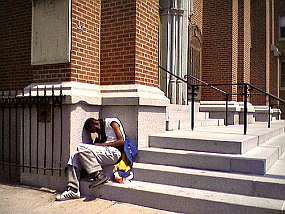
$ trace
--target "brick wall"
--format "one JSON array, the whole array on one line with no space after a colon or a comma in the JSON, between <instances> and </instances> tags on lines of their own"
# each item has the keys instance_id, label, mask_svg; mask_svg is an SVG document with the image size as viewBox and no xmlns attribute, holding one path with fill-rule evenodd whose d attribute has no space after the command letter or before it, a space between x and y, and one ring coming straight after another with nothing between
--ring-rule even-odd
<instances>
[{"instance_id":1,"label":"brick wall","mask_svg":"<svg viewBox=\"0 0 285 214\"><path fill-rule=\"evenodd\" d=\"M264 90L266 90L266 27L265 22L266 24L266 18L265 1L261 0L251 0L251 36L252 40L251 57L251 71L250 75L251 83ZM262 97L256 97L253 101L254 104L261 104L259 105L265 104L265 99Z\"/></svg>"},{"instance_id":2,"label":"brick wall","mask_svg":"<svg viewBox=\"0 0 285 214\"><path fill-rule=\"evenodd\" d=\"M147 1L139 0L111 0L113 1L102 0L101 46L101 73L100 80L102 85L113 84L141 84L153 86L158 86L158 70L157 66L158 62L158 35L159 13L159 5L158 0L151 0Z\"/></svg>"},{"instance_id":3,"label":"brick wall","mask_svg":"<svg viewBox=\"0 0 285 214\"><path fill-rule=\"evenodd\" d=\"M191 22L195 25L197 25L201 32L202 34L203 32L203 26L202 28L203 24L203 0L193 0L193 14L191 18Z\"/></svg>"},{"instance_id":4,"label":"brick wall","mask_svg":"<svg viewBox=\"0 0 285 214\"><path fill-rule=\"evenodd\" d=\"M102 85L111 84L135 84L135 35L136 19L136 1L130 0L101 0L102 9L101 20L101 66L100 81Z\"/></svg>"},{"instance_id":5,"label":"brick wall","mask_svg":"<svg viewBox=\"0 0 285 214\"><path fill-rule=\"evenodd\" d=\"M0 88L17 88L22 87L28 84L32 81L32 75L30 67L30 58L31 18L31 2L28 0L9 0L5 1L0 1L0 45L1 49L0 54Z\"/></svg>"},{"instance_id":6,"label":"brick wall","mask_svg":"<svg viewBox=\"0 0 285 214\"><path fill-rule=\"evenodd\" d=\"M80 82L98 84L142 84L154 86L158 86L158 71L157 67L158 57L158 39L159 5L158 0L145 1L139 0L135 1L131 0L114 0L110 1L104 0L72 0L72 36L71 63L31 66L31 50L32 6L31 1L25 0L23 1L2 1L0 4L0 24L4 27L0 29L1 42L0 65L1 70L0 75L0 81L1 87L15 87L20 88L26 86L31 83L46 82L76 81Z\"/></svg>"},{"instance_id":7,"label":"brick wall","mask_svg":"<svg viewBox=\"0 0 285 214\"><path fill-rule=\"evenodd\" d=\"M101 2L100 0L72 0L72 46L71 59L72 57L71 66L71 81L76 81L80 82L87 83L99 84L100 62L100 40ZM83 31L79 30L82 25Z\"/></svg>"},{"instance_id":8,"label":"brick wall","mask_svg":"<svg viewBox=\"0 0 285 214\"><path fill-rule=\"evenodd\" d=\"M71 63L31 66L31 42L32 20L32 5L31 1L25 0L23 1L1 1L0 6L0 24L4 27L0 29L1 44L0 61L0 87L21 88L26 86L31 83L46 82L75 81L93 83L99 83L99 40L100 18L100 0L92 1L74 0L72 7L72 48ZM78 27L79 21L83 26L84 32L79 32Z\"/></svg>"},{"instance_id":9,"label":"brick wall","mask_svg":"<svg viewBox=\"0 0 285 214\"><path fill-rule=\"evenodd\" d=\"M207 82L212 83L232 83L233 79L232 74L232 1L216 0L208 0L203 2L203 47L202 54L203 58L202 63L202 79ZM223 98L220 94L213 91L207 90L203 90L203 100L216 100L219 98ZM233 89L228 87L223 87L223 89L230 91Z\"/></svg>"},{"instance_id":10,"label":"brick wall","mask_svg":"<svg viewBox=\"0 0 285 214\"><path fill-rule=\"evenodd\" d=\"M138 84L142 84L152 86L158 86L158 35L159 13L159 0L147 0L149 1L141 0L136 0L136 40L135 71L135 82Z\"/></svg>"},{"instance_id":11,"label":"brick wall","mask_svg":"<svg viewBox=\"0 0 285 214\"><path fill-rule=\"evenodd\" d=\"M100 0L72 0L72 28L71 30L72 34L71 57L71 63L49 65L31 66L34 74L33 82L54 82L71 81L87 83L99 84L100 60L100 49L99 45L100 35L100 8L101 10Z\"/></svg>"},{"instance_id":12,"label":"brick wall","mask_svg":"<svg viewBox=\"0 0 285 214\"><path fill-rule=\"evenodd\" d=\"M30 35L24 40L28 42L29 42L29 47L28 47L26 55L26 56L30 59L26 62L28 67L29 65L29 69L32 74L31 81L34 83L54 82L69 81L70 79L70 73L71 69L70 68L70 64L66 63L59 64L41 65L36 65L32 66L31 63L31 44L30 39L31 41L32 25L32 5L30 0L28 4L27 2L25 3L29 5L27 12L29 14L30 18L25 21L25 25L29 26L30 30Z\"/></svg>"}]
</instances>

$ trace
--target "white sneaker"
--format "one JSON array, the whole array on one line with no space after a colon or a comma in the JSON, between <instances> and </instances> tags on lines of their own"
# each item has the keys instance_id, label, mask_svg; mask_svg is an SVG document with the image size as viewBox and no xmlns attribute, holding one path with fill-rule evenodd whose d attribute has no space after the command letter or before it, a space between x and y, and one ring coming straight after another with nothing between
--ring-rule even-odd
<instances>
[{"instance_id":1,"label":"white sneaker","mask_svg":"<svg viewBox=\"0 0 285 214\"><path fill-rule=\"evenodd\" d=\"M80 193L79 191L75 192L73 192L73 191L69 189L60 194L56 195L56 201L63 201L72 199L76 199L80 198Z\"/></svg>"}]
</instances>

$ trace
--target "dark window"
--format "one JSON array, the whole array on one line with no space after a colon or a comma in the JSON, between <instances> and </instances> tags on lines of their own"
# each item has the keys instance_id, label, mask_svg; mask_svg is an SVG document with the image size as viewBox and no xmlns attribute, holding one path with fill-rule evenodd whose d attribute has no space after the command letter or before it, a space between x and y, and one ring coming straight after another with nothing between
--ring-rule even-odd
<instances>
[{"instance_id":1,"label":"dark window","mask_svg":"<svg viewBox=\"0 0 285 214\"><path fill-rule=\"evenodd\" d=\"M285 87L285 61L282 61L281 64L281 87Z\"/></svg>"},{"instance_id":2,"label":"dark window","mask_svg":"<svg viewBox=\"0 0 285 214\"><path fill-rule=\"evenodd\" d=\"M280 31L280 38L285 38L285 16L281 16L283 17L280 17L279 21Z\"/></svg>"},{"instance_id":3,"label":"dark window","mask_svg":"<svg viewBox=\"0 0 285 214\"><path fill-rule=\"evenodd\" d=\"M284 27L280 27L280 36L281 38L285 38L285 25Z\"/></svg>"}]
</instances>

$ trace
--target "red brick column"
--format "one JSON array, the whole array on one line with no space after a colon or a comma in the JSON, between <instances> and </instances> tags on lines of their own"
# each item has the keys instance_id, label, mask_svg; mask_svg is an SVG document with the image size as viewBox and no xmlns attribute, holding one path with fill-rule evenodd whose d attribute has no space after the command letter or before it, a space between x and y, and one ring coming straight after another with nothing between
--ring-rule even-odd
<instances>
[{"instance_id":1,"label":"red brick column","mask_svg":"<svg viewBox=\"0 0 285 214\"><path fill-rule=\"evenodd\" d=\"M252 35L251 61L251 76L250 74L251 83L264 90L266 90L266 8L265 1L259 0L255 1L251 1L252 5L251 6L251 23ZM255 104L265 105L265 99L261 97L257 98L257 96L253 101L254 105Z\"/></svg>"},{"instance_id":2,"label":"red brick column","mask_svg":"<svg viewBox=\"0 0 285 214\"><path fill-rule=\"evenodd\" d=\"M159 0L147 0L149 1L141 0L136 0L136 39L135 76L135 80L137 84L140 84L152 86L158 86L158 36L159 14Z\"/></svg>"},{"instance_id":3,"label":"red brick column","mask_svg":"<svg viewBox=\"0 0 285 214\"><path fill-rule=\"evenodd\" d=\"M136 13L135 15L136 7L136 1L109 0L101 0L102 8L101 21L101 60L100 83L105 85L109 84L133 84L135 81L135 43Z\"/></svg>"},{"instance_id":4,"label":"red brick column","mask_svg":"<svg viewBox=\"0 0 285 214\"><path fill-rule=\"evenodd\" d=\"M104 85L125 84L140 84L154 86L158 86L158 71L157 67L158 59L158 38L159 4L157 0L144 1L142 0L102 0L101 47L101 63L100 84Z\"/></svg>"},{"instance_id":5,"label":"red brick column","mask_svg":"<svg viewBox=\"0 0 285 214\"><path fill-rule=\"evenodd\" d=\"M244 71L244 39L245 41L244 34L244 0L238 0L238 42L238 66L237 73L238 75L237 82L242 83L240 82L244 82L245 78Z\"/></svg>"},{"instance_id":6,"label":"red brick column","mask_svg":"<svg viewBox=\"0 0 285 214\"><path fill-rule=\"evenodd\" d=\"M251 1L247 1L243 0L244 2L244 82L250 82L250 74L251 72L250 67L251 53L250 55L251 47L251 33L252 35L251 28Z\"/></svg>"},{"instance_id":7,"label":"red brick column","mask_svg":"<svg viewBox=\"0 0 285 214\"><path fill-rule=\"evenodd\" d=\"M202 69L203 80L209 83L231 84L232 83L250 82L250 60L251 34L250 11L250 3L243 0L221 1L211 1L204 1L203 8L203 52ZM224 96L212 90L207 90L203 89L203 100L213 100L224 99ZM218 87L230 93L237 93L237 86L226 86L224 87L220 86ZM232 100L237 100L236 96L232 96Z\"/></svg>"},{"instance_id":8,"label":"red brick column","mask_svg":"<svg viewBox=\"0 0 285 214\"><path fill-rule=\"evenodd\" d=\"M203 2L203 31L202 70L202 79L207 82L212 83L233 83L232 64L232 1L216 0L208 0ZM203 89L203 100L212 100L225 99L221 94L216 92L212 90L207 90ZM230 87L220 87L230 92L233 89Z\"/></svg>"},{"instance_id":9,"label":"red brick column","mask_svg":"<svg viewBox=\"0 0 285 214\"><path fill-rule=\"evenodd\" d=\"M238 39L237 43L238 47L238 56L237 77L237 82L240 83L250 83L250 75L251 71L250 66L251 56L250 52L251 46L251 18L250 20L251 8L250 1L240 0L238 0ZM244 99L241 97L239 97L239 101L241 101ZM242 90L238 90L239 93L242 93Z\"/></svg>"}]
</instances>

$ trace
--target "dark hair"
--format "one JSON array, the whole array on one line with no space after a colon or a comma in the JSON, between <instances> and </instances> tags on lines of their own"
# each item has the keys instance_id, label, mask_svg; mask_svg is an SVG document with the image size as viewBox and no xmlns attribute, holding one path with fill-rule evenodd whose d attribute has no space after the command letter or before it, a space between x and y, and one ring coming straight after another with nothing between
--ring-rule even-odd
<instances>
[{"instance_id":1,"label":"dark hair","mask_svg":"<svg viewBox=\"0 0 285 214\"><path fill-rule=\"evenodd\" d=\"M98 138L95 139L95 143L102 143L106 142L107 138L105 130L105 121L102 119L98 119L98 120L94 118L89 118L85 121L84 125L84 129L89 132L92 130L98 134Z\"/></svg>"},{"instance_id":2,"label":"dark hair","mask_svg":"<svg viewBox=\"0 0 285 214\"><path fill-rule=\"evenodd\" d=\"M93 118L89 118L85 121L84 125L84 129L87 131L90 131L94 126L95 124L96 126L97 120Z\"/></svg>"}]
</instances>

